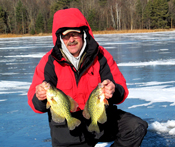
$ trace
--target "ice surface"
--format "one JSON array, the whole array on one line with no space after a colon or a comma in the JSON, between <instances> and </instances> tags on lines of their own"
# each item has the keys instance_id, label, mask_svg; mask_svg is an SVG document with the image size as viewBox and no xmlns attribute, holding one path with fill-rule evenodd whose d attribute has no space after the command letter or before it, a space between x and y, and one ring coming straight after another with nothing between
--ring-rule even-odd
<instances>
[{"instance_id":1,"label":"ice surface","mask_svg":"<svg viewBox=\"0 0 175 147\"><path fill-rule=\"evenodd\" d=\"M169 102L171 103L170 106L174 106L175 104L175 87L168 87L173 83L175 83L175 81L164 82L160 82L152 81L153 82L137 83L130 83L127 85L136 85L139 87L137 88L130 88L129 90L129 94L128 98L138 98L143 100L148 101L148 103L136 105L131 106L128 108L134 108L142 106L148 106L154 103L161 102Z\"/></svg>"},{"instance_id":2,"label":"ice surface","mask_svg":"<svg viewBox=\"0 0 175 147\"><path fill-rule=\"evenodd\" d=\"M124 110L132 113L138 115L149 123L148 133L141 147L147 147L149 143L149 147L158 147L175 146L175 110L174 112L175 104L175 51L174 53L175 32L169 32L134 34L119 34L99 35L95 35L96 40L108 50L112 54L124 76L126 79L129 90L129 94L127 99L120 107ZM0 131L1 145L10 147L17 146L31 146L35 147L44 146L51 146L49 130L47 119L47 114L40 115L33 112L29 107L27 103L27 92L32 80L34 69L43 55L52 48L53 45L51 36L47 37L10 38L0 39L0 118ZM94 147L109 147L113 142L108 143L106 142L100 142Z\"/></svg>"},{"instance_id":3,"label":"ice surface","mask_svg":"<svg viewBox=\"0 0 175 147\"><path fill-rule=\"evenodd\" d=\"M36 53L38 54L34 53L36 54L23 55L9 56L5 56L3 57L10 58L39 58L44 57L42 56L46 54L44 53Z\"/></svg>"},{"instance_id":4,"label":"ice surface","mask_svg":"<svg viewBox=\"0 0 175 147\"><path fill-rule=\"evenodd\" d=\"M20 93L22 95L26 95L28 90L31 83L30 82L26 82L12 81L0 81L0 94L5 94ZM1 102L2 102L1 98L0 101Z\"/></svg>"},{"instance_id":5,"label":"ice surface","mask_svg":"<svg viewBox=\"0 0 175 147\"><path fill-rule=\"evenodd\" d=\"M175 65L175 59L170 59L168 60L160 60L145 62L135 62L123 63L119 63L118 66L149 66L164 65Z\"/></svg>"}]
</instances>

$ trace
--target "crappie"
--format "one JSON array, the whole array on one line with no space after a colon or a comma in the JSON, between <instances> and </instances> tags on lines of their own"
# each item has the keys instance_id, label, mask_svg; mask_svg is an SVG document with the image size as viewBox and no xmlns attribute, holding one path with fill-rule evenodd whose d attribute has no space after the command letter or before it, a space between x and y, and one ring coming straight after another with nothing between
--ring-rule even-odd
<instances>
[{"instance_id":1,"label":"crappie","mask_svg":"<svg viewBox=\"0 0 175 147\"><path fill-rule=\"evenodd\" d=\"M81 121L71 116L71 115L70 111L75 112L77 108L78 104L71 98L65 94L61 91L53 87L48 83L44 82L44 88L46 91L47 101L46 108L48 109L50 108L51 113L53 121L59 123L64 122L66 118L69 130L71 130L75 129L75 127L80 125Z\"/></svg>"},{"instance_id":2,"label":"crappie","mask_svg":"<svg viewBox=\"0 0 175 147\"><path fill-rule=\"evenodd\" d=\"M86 103L85 107L83 111L83 116L87 119L91 118L91 123L88 128L88 131L91 132L96 131L94 132L100 133L100 130L97 122L102 123L102 124L106 122L107 120L106 112L105 107L105 105L109 105L107 99L106 101L105 96L103 90L104 87L103 86L100 82L97 87L93 90L89 97L88 101Z\"/></svg>"}]
</instances>

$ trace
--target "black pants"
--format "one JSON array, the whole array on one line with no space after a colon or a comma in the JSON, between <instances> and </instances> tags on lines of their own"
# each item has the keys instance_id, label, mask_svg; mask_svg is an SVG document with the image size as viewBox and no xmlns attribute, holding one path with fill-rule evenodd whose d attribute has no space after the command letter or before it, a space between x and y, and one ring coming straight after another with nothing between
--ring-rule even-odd
<instances>
[{"instance_id":1,"label":"black pants","mask_svg":"<svg viewBox=\"0 0 175 147\"><path fill-rule=\"evenodd\" d=\"M87 128L90 124L90 120L86 120L82 115L81 111L71 114L75 117L81 120L81 123L79 127L72 131L68 130L66 122L59 124L57 124L51 121L50 124L52 140L52 146L55 147L94 147L97 142L107 142L114 141L114 143L110 146L113 147L138 147L140 146L143 139L147 132L147 130L148 124L140 118L136 116L126 112L119 109L118 110L116 106L111 106L113 107L109 107L106 109L107 115L107 122L103 124L98 124L101 132L99 134L87 132Z\"/></svg>"}]
</instances>

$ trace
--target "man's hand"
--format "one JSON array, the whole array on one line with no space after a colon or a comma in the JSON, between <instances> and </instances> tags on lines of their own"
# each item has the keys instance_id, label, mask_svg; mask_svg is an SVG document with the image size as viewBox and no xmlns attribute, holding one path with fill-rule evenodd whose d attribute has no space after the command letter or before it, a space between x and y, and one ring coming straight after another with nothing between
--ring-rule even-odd
<instances>
[{"instance_id":1,"label":"man's hand","mask_svg":"<svg viewBox=\"0 0 175 147\"><path fill-rule=\"evenodd\" d=\"M36 86L36 96L38 99L39 100L43 100L47 99L46 94L46 90L44 88L44 84L45 86L46 82L43 82L43 83Z\"/></svg>"},{"instance_id":2,"label":"man's hand","mask_svg":"<svg viewBox=\"0 0 175 147\"><path fill-rule=\"evenodd\" d=\"M108 79L106 81L105 79L102 83L102 84L104 87L105 97L108 99L112 97L114 92L115 92L115 86L113 82Z\"/></svg>"}]
</instances>

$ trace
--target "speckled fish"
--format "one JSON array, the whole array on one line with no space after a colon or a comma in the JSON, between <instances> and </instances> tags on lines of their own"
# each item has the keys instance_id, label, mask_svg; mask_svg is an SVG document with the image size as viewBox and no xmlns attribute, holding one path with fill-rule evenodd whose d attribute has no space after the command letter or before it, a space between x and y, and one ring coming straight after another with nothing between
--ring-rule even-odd
<instances>
[{"instance_id":1,"label":"speckled fish","mask_svg":"<svg viewBox=\"0 0 175 147\"><path fill-rule=\"evenodd\" d=\"M46 91L47 101L46 108L48 109L50 108L51 113L53 121L59 123L64 122L66 118L69 130L73 130L76 127L80 125L81 121L71 116L71 115L70 111L75 112L77 108L78 104L71 98L65 94L61 91L53 87L48 83L44 82L44 88Z\"/></svg>"},{"instance_id":2,"label":"speckled fish","mask_svg":"<svg viewBox=\"0 0 175 147\"><path fill-rule=\"evenodd\" d=\"M86 119L90 119L91 117L91 123L88 128L88 131L91 132L96 131L94 132L100 133L100 128L99 130L98 122L102 124L106 122L107 120L105 105L109 105L107 100L105 98L104 92L103 88L104 88L102 84L100 82L97 87L93 90L89 97L88 101L86 103L85 107L83 111L83 115Z\"/></svg>"}]
</instances>

